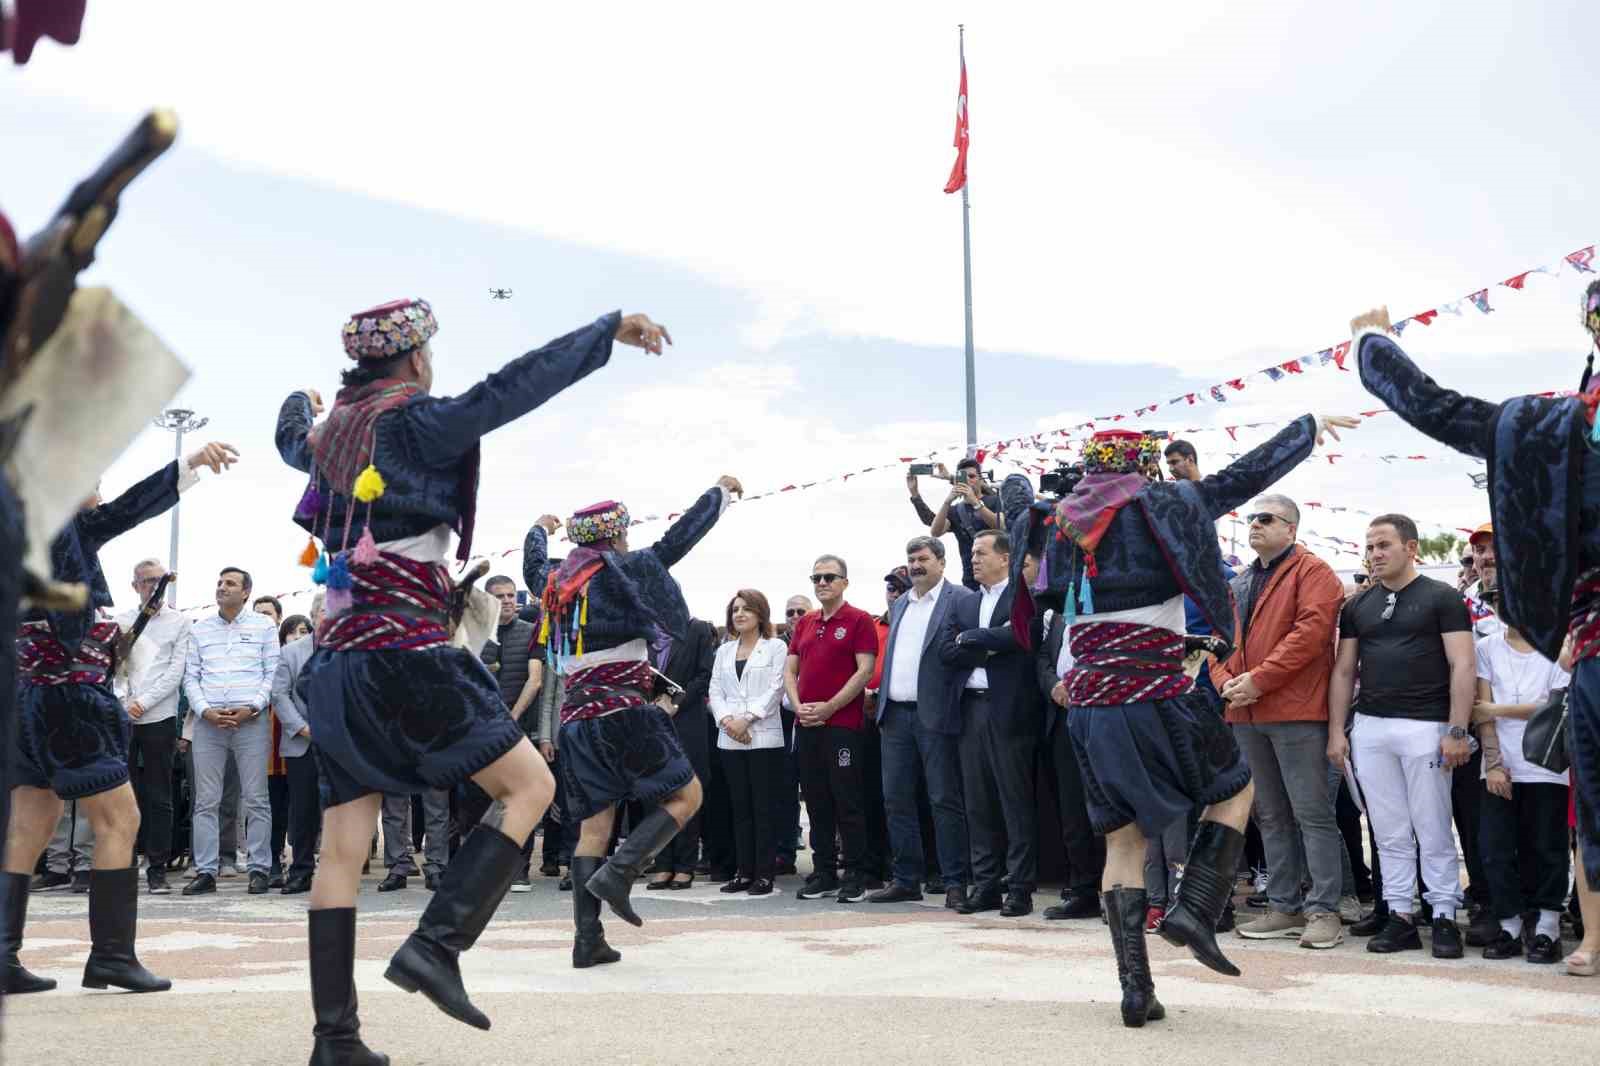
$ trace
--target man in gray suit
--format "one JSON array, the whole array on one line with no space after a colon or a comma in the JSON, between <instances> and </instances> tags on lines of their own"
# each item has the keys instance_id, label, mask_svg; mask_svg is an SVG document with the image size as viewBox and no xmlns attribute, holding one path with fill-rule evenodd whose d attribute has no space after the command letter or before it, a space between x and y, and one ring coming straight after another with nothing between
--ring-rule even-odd
<instances>
[{"instance_id":1,"label":"man in gray suit","mask_svg":"<svg viewBox=\"0 0 1600 1066\"><path fill-rule=\"evenodd\" d=\"M952 909L964 903L969 879L969 839L963 800L959 745L962 730L961 690L964 673L946 666L940 660L938 638L958 604L976 594L945 580L945 547L939 539L920 535L907 544L907 566L913 588L892 605L879 692L877 721L881 735L883 787L893 861L893 884L868 896L869 902L884 903L922 899L921 879L925 869L917 802L919 778L925 778L931 804L942 877L946 886L946 906Z\"/></svg>"},{"instance_id":2,"label":"man in gray suit","mask_svg":"<svg viewBox=\"0 0 1600 1066\"><path fill-rule=\"evenodd\" d=\"M316 630L322 621L324 592L317 591L311 606L313 634L290 643L281 650L272 688L272 705L282 727L280 752L285 759L289 791L288 836L293 858L281 889L282 895L309 892L315 865L316 844L321 821L321 807L317 768L306 713L297 685L302 670L316 646Z\"/></svg>"}]
</instances>

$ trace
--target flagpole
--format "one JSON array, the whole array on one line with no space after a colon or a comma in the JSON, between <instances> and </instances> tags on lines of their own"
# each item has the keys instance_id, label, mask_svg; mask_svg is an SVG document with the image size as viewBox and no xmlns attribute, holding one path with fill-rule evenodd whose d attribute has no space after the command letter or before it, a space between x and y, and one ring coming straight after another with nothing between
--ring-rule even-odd
<instances>
[{"instance_id":1,"label":"flagpole","mask_svg":"<svg viewBox=\"0 0 1600 1066\"><path fill-rule=\"evenodd\" d=\"M970 249L970 206L968 196L968 180L964 180L961 188L962 204L964 287L965 307L965 348L966 420L967 453L969 457L975 455L977 442L977 423L975 385L975 364L972 303L972 279ZM964 72L964 24L959 24L958 29L960 35L959 52L961 68Z\"/></svg>"}]
</instances>

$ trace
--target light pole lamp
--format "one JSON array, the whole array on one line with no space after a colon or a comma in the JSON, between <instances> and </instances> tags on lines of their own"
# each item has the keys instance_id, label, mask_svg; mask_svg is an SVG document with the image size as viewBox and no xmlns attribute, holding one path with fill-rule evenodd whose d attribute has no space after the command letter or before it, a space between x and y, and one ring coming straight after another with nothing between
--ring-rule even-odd
<instances>
[{"instance_id":1,"label":"light pole lamp","mask_svg":"<svg viewBox=\"0 0 1600 1066\"><path fill-rule=\"evenodd\" d=\"M185 433L196 431L208 424L208 418L198 416L190 409L175 408L166 410L152 421L155 426L176 433L175 457L180 464L183 458L182 445ZM175 503L172 509L169 561L169 571L176 574L178 570L180 507ZM168 585L168 602L170 606L177 607L177 583L176 579Z\"/></svg>"}]
</instances>

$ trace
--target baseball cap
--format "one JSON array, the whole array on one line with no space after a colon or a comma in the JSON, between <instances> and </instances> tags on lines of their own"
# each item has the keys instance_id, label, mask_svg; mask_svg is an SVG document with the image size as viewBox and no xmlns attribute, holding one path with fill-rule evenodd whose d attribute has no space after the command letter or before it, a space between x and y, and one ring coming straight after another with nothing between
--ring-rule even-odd
<instances>
[{"instance_id":1,"label":"baseball cap","mask_svg":"<svg viewBox=\"0 0 1600 1066\"><path fill-rule=\"evenodd\" d=\"M1469 537L1468 544L1474 544L1478 541L1480 537L1492 537L1493 530L1492 523L1486 522L1475 529Z\"/></svg>"}]
</instances>

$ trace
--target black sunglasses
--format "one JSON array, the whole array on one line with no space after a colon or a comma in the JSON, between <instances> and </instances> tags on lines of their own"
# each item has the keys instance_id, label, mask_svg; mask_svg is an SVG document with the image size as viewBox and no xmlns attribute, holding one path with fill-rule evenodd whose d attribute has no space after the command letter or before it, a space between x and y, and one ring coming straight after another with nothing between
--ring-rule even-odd
<instances>
[{"instance_id":1,"label":"black sunglasses","mask_svg":"<svg viewBox=\"0 0 1600 1066\"><path fill-rule=\"evenodd\" d=\"M843 574L825 573L815 573L810 576L811 583L814 585L830 584L835 581L845 580Z\"/></svg>"},{"instance_id":2,"label":"black sunglasses","mask_svg":"<svg viewBox=\"0 0 1600 1066\"><path fill-rule=\"evenodd\" d=\"M785 617L802 617L808 612L804 609L788 609L785 613Z\"/></svg>"},{"instance_id":3,"label":"black sunglasses","mask_svg":"<svg viewBox=\"0 0 1600 1066\"><path fill-rule=\"evenodd\" d=\"M1353 580L1355 584L1360 585L1365 584L1368 579L1368 575L1360 573L1358 573L1353 576Z\"/></svg>"},{"instance_id":4,"label":"black sunglasses","mask_svg":"<svg viewBox=\"0 0 1600 1066\"><path fill-rule=\"evenodd\" d=\"M1258 523L1265 526L1269 526L1275 522L1282 521L1286 521L1279 516L1265 511L1246 515L1247 523L1253 525Z\"/></svg>"}]
</instances>

